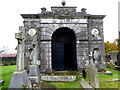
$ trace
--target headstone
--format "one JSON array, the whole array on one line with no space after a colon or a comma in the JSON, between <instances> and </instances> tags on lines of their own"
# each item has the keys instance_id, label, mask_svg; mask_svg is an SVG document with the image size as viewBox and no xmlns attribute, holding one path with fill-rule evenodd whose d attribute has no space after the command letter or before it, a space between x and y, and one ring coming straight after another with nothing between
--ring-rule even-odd
<instances>
[{"instance_id":1,"label":"headstone","mask_svg":"<svg viewBox=\"0 0 120 90\"><path fill-rule=\"evenodd\" d=\"M117 65L120 66L120 50L117 55Z\"/></svg>"},{"instance_id":2,"label":"headstone","mask_svg":"<svg viewBox=\"0 0 120 90\"><path fill-rule=\"evenodd\" d=\"M106 62L110 62L111 59L109 54L104 56L106 57L105 58Z\"/></svg>"},{"instance_id":3,"label":"headstone","mask_svg":"<svg viewBox=\"0 0 120 90\"><path fill-rule=\"evenodd\" d=\"M94 87L95 88L99 88L99 82L98 75L98 71L95 65L96 64L91 63L88 68L89 81L90 85Z\"/></svg>"},{"instance_id":4,"label":"headstone","mask_svg":"<svg viewBox=\"0 0 120 90\"><path fill-rule=\"evenodd\" d=\"M40 79L40 72L38 62L37 58L38 60L37 56L38 58L37 54L38 56L38 51L37 44L38 46L37 37L36 35L34 36L33 37L33 43L32 41L33 49L33 56L32 60L33 58L32 65L30 65L29 76L30 81L33 83L39 83Z\"/></svg>"},{"instance_id":5,"label":"headstone","mask_svg":"<svg viewBox=\"0 0 120 90\"><path fill-rule=\"evenodd\" d=\"M117 61L117 56L118 52L110 52L110 56L111 60L115 61L113 62Z\"/></svg>"},{"instance_id":6,"label":"headstone","mask_svg":"<svg viewBox=\"0 0 120 90\"><path fill-rule=\"evenodd\" d=\"M24 38L25 40L24 35L24 29L25 28L21 27L19 29L20 32L18 34L17 32L15 36L18 41L18 45L17 60L17 68L16 72L14 72L11 80L9 88L28 88L26 87L30 88L31 87L31 83L28 78L28 75L26 70L24 70Z\"/></svg>"},{"instance_id":7,"label":"headstone","mask_svg":"<svg viewBox=\"0 0 120 90\"><path fill-rule=\"evenodd\" d=\"M109 67L109 68L114 69L115 69L115 65L113 60L110 60Z\"/></svg>"}]
</instances>

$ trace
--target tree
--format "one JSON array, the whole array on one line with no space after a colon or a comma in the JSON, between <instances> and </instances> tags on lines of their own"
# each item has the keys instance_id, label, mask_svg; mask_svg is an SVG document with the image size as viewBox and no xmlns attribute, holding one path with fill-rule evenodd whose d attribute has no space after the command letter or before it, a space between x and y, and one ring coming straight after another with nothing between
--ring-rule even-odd
<instances>
[{"instance_id":1,"label":"tree","mask_svg":"<svg viewBox=\"0 0 120 90\"><path fill-rule=\"evenodd\" d=\"M111 52L112 51L118 51L118 47L115 42L113 43L111 43L108 41L104 43L105 45L105 53L107 54Z\"/></svg>"}]
</instances>

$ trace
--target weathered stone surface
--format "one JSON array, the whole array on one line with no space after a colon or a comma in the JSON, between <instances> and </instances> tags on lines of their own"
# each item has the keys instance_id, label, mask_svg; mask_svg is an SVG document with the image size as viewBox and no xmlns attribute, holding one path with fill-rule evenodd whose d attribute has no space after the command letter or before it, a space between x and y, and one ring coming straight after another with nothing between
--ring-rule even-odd
<instances>
[{"instance_id":1,"label":"weathered stone surface","mask_svg":"<svg viewBox=\"0 0 120 90\"><path fill-rule=\"evenodd\" d=\"M51 11L43 11L44 7L42 10L42 12L38 14L21 14L21 15L24 19L24 26L25 30L26 40L27 43L25 43L26 46L32 44L33 37L32 37L28 35L28 31L31 27L32 28L36 29L37 33L38 47L38 54L41 66L41 71L44 71L48 69L52 69L52 64L53 63L48 63L48 61L51 61L52 62L53 58L52 51L53 51L52 44L52 37L55 31L60 28L64 28L63 27L71 29L75 35L76 39L76 57L74 58L77 58L77 69L84 68L85 68L87 64L86 64L89 59L89 57L88 57L91 51L93 51L94 48L99 48L101 56L101 61L105 61L104 58L104 44L103 25L103 17L104 19L105 15L95 15L87 14L84 8L83 8L81 12L76 12L76 7L68 7L64 6L66 7L53 7ZM91 34L91 32L93 28L97 28L99 32L99 38ZM100 63L99 67L103 67L102 68L103 69L105 69L105 63ZM30 58L26 57L25 56L25 60L27 60ZM29 67L28 63L24 66ZM73 10L74 11L69 11L69 10ZM47 62L46 65L45 62ZM24 48L27 49L29 48ZM60 13L57 13L58 12Z\"/></svg>"},{"instance_id":2,"label":"weathered stone surface","mask_svg":"<svg viewBox=\"0 0 120 90\"><path fill-rule=\"evenodd\" d=\"M88 68L88 72L90 85L94 87L95 88L99 88L99 82L98 75L98 71L95 65L96 64L91 63Z\"/></svg>"},{"instance_id":3,"label":"weathered stone surface","mask_svg":"<svg viewBox=\"0 0 120 90\"><path fill-rule=\"evenodd\" d=\"M24 44L25 40L25 32L24 27L20 26L19 28L19 32L15 34L15 37L18 41L17 56L17 71L23 71L24 69L24 62L25 56L24 58L25 51L24 53L25 42Z\"/></svg>"},{"instance_id":4,"label":"weathered stone surface","mask_svg":"<svg viewBox=\"0 0 120 90\"><path fill-rule=\"evenodd\" d=\"M60 81L67 82L71 82L75 80L76 80L76 76L41 76L41 80L46 81Z\"/></svg>"},{"instance_id":5,"label":"weathered stone surface","mask_svg":"<svg viewBox=\"0 0 120 90\"><path fill-rule=\"evenodd\" d=\"M29 76L36 76L40 75L40 70L38 65L30 65Z\"/></svg>"},{"instance_id":6,"label":"weathered stone surface","mask_svg":"<svg viewBox=\"0 0 120 90\"><path fill-rule=\"evenodd\" d=\"M117 61L117 56L118 52L110 52L110 56L111 60L115 61L113 62Z\"/></svg>"},{"instance_id":7,"label":"weathered stone surface","mask_svg":"<svg viewBox=\"0 0 120 90\"><path fill-rule=\"evenodd\" d=\"M32 83L39 83L40 81L39 82L40 78L40 70L38 65L30 65L29 78Z\"/></svg>"},{"instance_id":8,"label":"weathered stone surface","mask_svg":"<svg viewBox=\"0 0 120 90\"><path fill-rule=\"evenodd\" d=\"M40 83L40 77L36 76L31 76L29 77L28 77L32 84L33 83Z\"/></svg>"},{"instance_id":9,"label":"weathered stone surface","mask_svg":"<svg viewBox=\"0 0 120 90\"><path fill-rule=\"evenodd\" d=\"M115 65L113 60L110 60L110 62L107 62L106 65L108 68L115 69Z\"/></svg>"},{"instance_id":10,"label":"weathered stone surface","mask_svg":"<svg viewBox=\"0 0 120 90\"><path fill-rule=\"evenodd\" d=\"M31 82L29 81L29 79L28 79L28 75L26 71L21 71L21 72L14 72L10 84L9 88L25 88L26 87L26 88L31 88ZM24 87L24 86L26 86Z\"/></svg>"},{"instance_id":11,"label":"weathered stone surface","mask_svg":"<svg viewBox=\"0 0 120 90\"><path fill-rule=\"evenodd\" d=\"M120 50L117 55L117 64L120 68Z\"/></svg>"}]
</instances>

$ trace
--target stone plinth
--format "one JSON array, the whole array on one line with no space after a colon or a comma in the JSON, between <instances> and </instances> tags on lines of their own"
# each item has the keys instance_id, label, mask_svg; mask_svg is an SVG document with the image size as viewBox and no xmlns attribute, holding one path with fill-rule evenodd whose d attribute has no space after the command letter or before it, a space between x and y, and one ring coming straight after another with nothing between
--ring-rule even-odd
<instances>
[{"instance_id":1,"label":"stone plinth","mask_svg":"<svg viewBox=\"0 0 120 90\"><path fill-rule=\"evenodd\" d=\"M40 76L39 66L37 65L30 65L30 69L29 74L30 77L29 78L32 83L39 83L40 78L39 80Z\"/></svg>"},{"instance_id":2,"label":"stone plinth","mask_svg":"<svg viewBox=\"0 0 120 90\"><path fill-rule=\"evenodd\" d=\"M76 80L76 76L41 76L41 80L46 81L55 81L58 82L56 81L60 82L58 81L65 82L71 82L75 80Z\"/></svg>"},{"instance_id":3,"label":"stone plinth","mask_svg":"<svg viewBox=\"0 0 120 90\"><path fill-rule=\"evenodd\" d=\"M31 88L31 84L28 78L28 75L26 71L22 71L18 72L17 71L13 73L12 80L11 80L9 88Z\"/></svg>"}]
</instances>

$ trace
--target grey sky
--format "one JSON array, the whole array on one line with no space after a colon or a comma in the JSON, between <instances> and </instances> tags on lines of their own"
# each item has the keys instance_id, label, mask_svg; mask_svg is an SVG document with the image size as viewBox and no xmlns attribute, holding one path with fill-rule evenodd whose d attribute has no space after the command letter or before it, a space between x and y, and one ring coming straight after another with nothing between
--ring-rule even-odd
<instances>
[{"instance_id":1,"label":"grey sky","mask_svg":"<svg viewBox=\"0 0 120 90\"><path fill-rule=\"evenodd\" d=\"M17 40L15 40L15 32L17 32L19 28L19 26L22 26L23 20L20 14L25 14L40 13L41 11L41 9L39 8L46 7L49 12L51 8L51 6L61 6L61 1L63 0L1 0L0 3L0 13L1 11L0 18L1 27L0 32L0 48L4 46L8 46L9 48L14 49L17 45ZM117 37L118 39L118 1L120 0L66 0L66 6L77 6L77 11L81 11L81 8L86 8L87 10L85 11L89 14L98 15L106 15L106 17L104 19L104 35L105 41L108 41L113 42Z\"/></svg>"}]
</instances>

